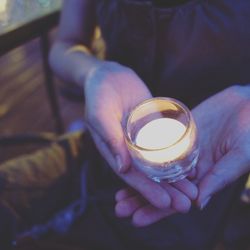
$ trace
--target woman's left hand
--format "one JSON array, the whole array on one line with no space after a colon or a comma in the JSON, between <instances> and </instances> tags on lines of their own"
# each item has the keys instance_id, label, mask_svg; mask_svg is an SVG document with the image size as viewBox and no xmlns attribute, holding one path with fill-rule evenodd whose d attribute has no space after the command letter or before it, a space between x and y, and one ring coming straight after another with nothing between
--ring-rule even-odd
<instances>
[{"instance_id":1,"label":"woman's left hand","mask_svg":"<svg viewBox=\"0 0 250 250\"><path fill-rule=\"evenodd\" d=\"M233 86L211 97L196 107L192 112L198 127L200 147L200 157L196 169L195 177L193 180L198 186L199 193L195 204L202 209L209 201L214 194L229 184L233 182L242 175L248 172L250 168L250 87L246 86ZM174 211L171 209L161 210L156 208L146 201L139 195L130 189L119 191L116 196L116 212L118 216L131 216L135 224L139 226L144 226L149 225L167 216L171 215ZM171 185L178 185L177 183Z\"/></svg>"}]
</instances>

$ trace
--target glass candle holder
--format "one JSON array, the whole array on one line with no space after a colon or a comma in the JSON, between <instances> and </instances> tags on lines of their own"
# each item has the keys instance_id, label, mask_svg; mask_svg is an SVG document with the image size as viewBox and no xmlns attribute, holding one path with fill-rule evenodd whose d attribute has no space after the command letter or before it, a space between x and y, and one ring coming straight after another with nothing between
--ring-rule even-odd
<instances>
[{"instance_id":1,"label":"glass candle holder","mask_svg":"<svg viewBox=\"0 0 250 250\"><path fill-rule=\"evenodd\" d=\"M125 138L133 163L136 168L144 173L150 178L157 182L164 180L168 182L175 182L186 177L190 171L194 168L198 160L199 150L197 136L197 131L195 123L191 113L185 105L179 101L172 98L158 97L156 98L148 99L134 108L128 117L125 128Z\"/></svg>"}]
</instances>

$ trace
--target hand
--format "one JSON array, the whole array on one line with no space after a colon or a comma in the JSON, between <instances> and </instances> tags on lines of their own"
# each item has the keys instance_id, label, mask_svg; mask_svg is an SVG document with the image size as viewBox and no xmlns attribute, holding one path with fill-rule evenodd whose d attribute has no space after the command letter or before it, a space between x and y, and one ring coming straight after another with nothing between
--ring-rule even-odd
<instances>
[{"instance_id":1,"label":"hand","mask_svg":"<svg viewBox=\"0 0 250 250\"><path fill-rule=\"evenodd\" d=\"M138 192L147 200L156 207L161 208L167 208L171 206L172 194L180 195L184 200L181 207L177 207L178 210L185 210L189 207L190 201L190 197L184 195L186 191L184 189L182 195L180 191L172 191L168 192L170 188L167 186L162 186L150 180L134 168L129 168L130 164L130 158L124 141L123 132L123 128L125 121L127 115L136 105L144 100L152 97L146 86L132 70L116 63L108 62L101 62L96 68L89 73L84 86L86 103L86 118L88 126L96 145L100 152L112 168L127 184ZM197 194L197 189L191 182L184 187L190 191L186 192L192 197Z\"/></svg>"},{"instance_id":2,"label":"hand","mask_svg":"<svg viewBox=\"0 0 250 250\"><path fill-rule=\"evenodd\" d=\"M112 62L101 62L89 73L84 86L84 90L86 102L86 121L97 146L103 156L116 171L125 172L128 168L130 164L130 158L124 140L123 125L124 127L126 117L130 111L132 109L139 103L144 100L152 97L146 86L132 70L128 68Z\"/></svg>"},{"instance_id":3,"label":"hand","mask_svg":"<svg viewBox=\"0 0 250 250\"><path fill-rule=\"evenodd\" d=\"M199 134L201 151L199 161L197 165L197 181L199 189L199 195L197 201L198 206L203 208L214 194L232 182L245 173L249 171L250 167L250 112L250 90L248 86L233 86L208 99L202 103L193 110L193 114L197 123Z\"/></svg>"},{"instance_id":4,"label":"hand","mask_svg":"<svg viewBox=\"0 0 250 250\"><path fill-rule=\"evenodd\" d=\"M171 184L166 183L162 185L164 186L168 192L171 198L171 205L166 208L160 208L155 206L143 197L141 194L130 188L126 188L119 190L116 194L116 201L115 212L118 217L132 217L132 222L135 226L140 227L147 226L156 222L175 213L179 212L183 213L187 213L191 207L191 201L197 198L198 191L194 185L186 179Z\"/></svg>"},{"instance_id":5,"label":"hand","mask_svg":"<svg viewBox=\"0 0 250 250\"><path fill-rule=\"evenodd\" d=\"M205 101L194 109L193 112L197 125L199 133L200 149L200 157L196 169L196 174L192 173L192 177L199 186L199 194L196 203L201 209L207 204L212 195L213 195L224 187L232 182L245 173L249 171L250 167L249 161L250 157L250 91L249 87L234 86L223 91ZM116 200L116 212L118 216L125 217L131 216L135 224L141 226L149 225L162 219L174 213L174 209L160 209L151 205L149 202L145 201L141 195L129 189L117 191ZM173 185L178 185L178 182Z\"/></svg>"}]
</instances>

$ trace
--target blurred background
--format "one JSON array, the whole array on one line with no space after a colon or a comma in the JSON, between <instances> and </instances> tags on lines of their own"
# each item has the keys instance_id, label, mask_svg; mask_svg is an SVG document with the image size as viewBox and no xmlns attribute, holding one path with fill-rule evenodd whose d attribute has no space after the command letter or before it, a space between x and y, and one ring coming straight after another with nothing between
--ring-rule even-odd
<instances>
[{"instance_id":1,"label":"blurred background","mask_svg":"<svg viewBox=\"0 0 250 250\"><path fill-rule=\"evenodd\" d=\"M62 3L62 0L0 0L0 109L0 135L2 139L10 136L49 132L59 134L71 130L77 129L83 118L83 112L84 108L81 90L75 95L62 84L59 79L56 79L48 67L48 50L56 36L56 27L59 20L59 16ZM0 153L0 162L33 149L35 145L17 146L13 144L10 146L0 144L1 148Z\"/></svg>"}]
</instances>

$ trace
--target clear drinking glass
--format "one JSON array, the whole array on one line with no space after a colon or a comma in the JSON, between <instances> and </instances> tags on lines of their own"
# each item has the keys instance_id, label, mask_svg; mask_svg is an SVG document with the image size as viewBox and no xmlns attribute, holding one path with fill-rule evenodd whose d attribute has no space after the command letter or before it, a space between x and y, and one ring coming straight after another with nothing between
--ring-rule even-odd
<instances>
[{"instance_id":1,"label":"clear drinking glass","mask_svg":"<svg viewBox=\"0 0 250 250\"><path fill-rule=\"evenodd\" d=\"M172 98L157 97L155 98L149 99L136 106L128 116L125 128L125 135L126 141L133 163L136 168L144 173L150 178L157 182L164 180L168 182L175 182L186 177L190 171L194 168L198 160L199 150L197 136L197 131L195 123L191 113L185 105L179 101Z\"/></svg>"}]
</instances>

